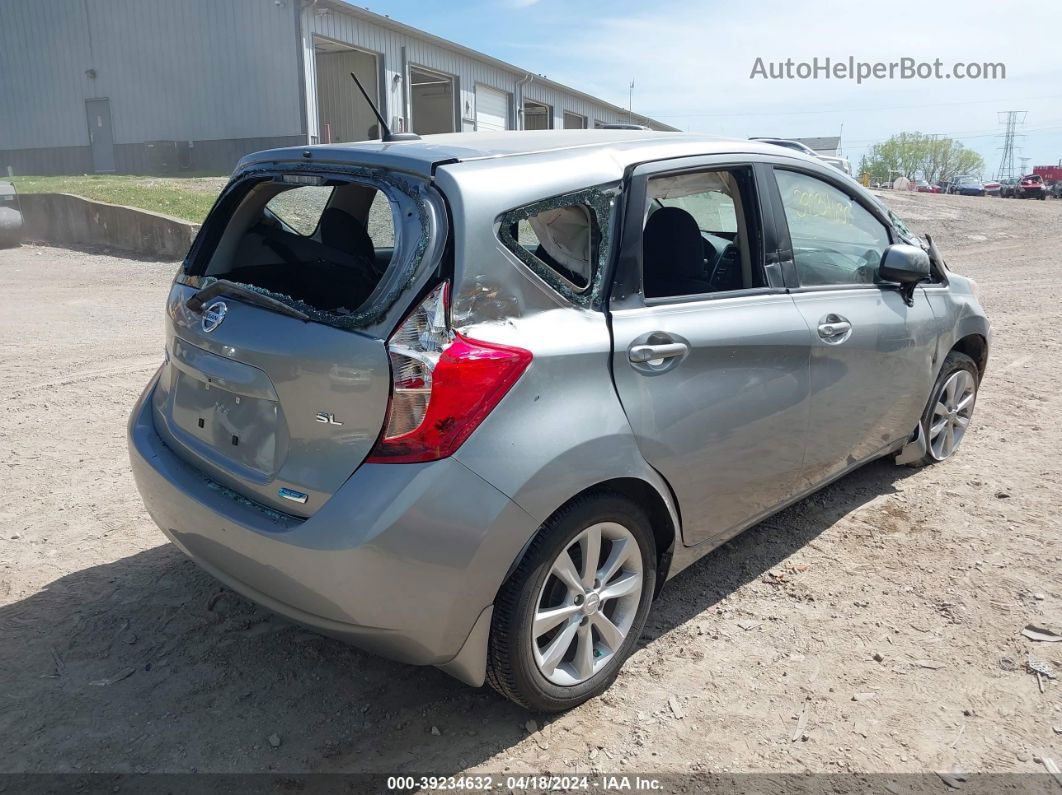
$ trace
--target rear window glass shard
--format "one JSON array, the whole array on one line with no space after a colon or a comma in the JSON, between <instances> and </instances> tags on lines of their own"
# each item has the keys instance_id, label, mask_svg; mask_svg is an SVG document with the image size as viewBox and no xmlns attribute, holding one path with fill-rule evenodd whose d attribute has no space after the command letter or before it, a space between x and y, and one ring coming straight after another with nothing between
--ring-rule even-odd
<instances>
[{"instance_id":1,"label":"rear window glass shard","mask_svg":"<svg viewBox=\"0 0 1062 795\"><path fill-rule=\"evenodd\" d=\"M430 207L423 186L402 176L366 169L345 169L341 172L311 175L256 172L236 179L215 207L203 228L204 245L193 249L194 257L187 263L182 281L200 288L223 279L261 293L301 311L314 321L343 328L363 327L378 321L415 277L431 241Z\"/></svg>"},{"instance_id":2,"label":"rear window glass shard","mask_svg":"<svg viewBox=\"0 0 1062 795\"><path fill-rule=\"evenodd\" d=\"M600 306L602 277L608 259L617 185L594 187L545 199L504 213L499 220L499 236L503 244L547 284L570 301L584 307Z\"/></svg>"}]
</instances>

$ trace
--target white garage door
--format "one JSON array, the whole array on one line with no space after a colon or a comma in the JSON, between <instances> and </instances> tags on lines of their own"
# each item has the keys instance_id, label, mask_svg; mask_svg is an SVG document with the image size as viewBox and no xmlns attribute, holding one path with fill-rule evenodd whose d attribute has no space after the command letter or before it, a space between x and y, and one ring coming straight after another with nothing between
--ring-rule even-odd
<instances>
[{"instance_id":1,"label":"white garage door","mask_svg":"<svg viewBox=\"0 0 1062 795\"><path fill-rule=\"evenodd\" d=\"M476 98L476 131L495 131L507 129L508 113L508 94L482 85L477 85L475 90Z\"/></svg>"}]
</instances>

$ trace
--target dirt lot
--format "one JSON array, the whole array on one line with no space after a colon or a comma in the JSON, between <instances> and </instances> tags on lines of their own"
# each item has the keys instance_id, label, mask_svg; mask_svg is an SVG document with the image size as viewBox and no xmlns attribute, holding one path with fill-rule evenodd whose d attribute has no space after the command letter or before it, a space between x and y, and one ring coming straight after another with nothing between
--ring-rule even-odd
<instances>
[{"instance_id":1,"label":"dirt lot","mask_svg":"<svg viewBox=\"0 0 1062 795\"><path fill-rule=\"evenodd\" d=\"M0 253L0 460L7 495L0 508L0 771L354 771L505 772L828 771L1038 771L1044 755L1062 763L1062 643L1032 643L1019 634L1030 622L1062 630L1062 291L1059 287L1062 203L885 194L916 231L932 230L953 268L976 277L994 326L994 349L970 434L958 458L920 472L876 462L744 534L671 582L657 604L640 647L608 695L560 717L531 716L487 690L473 691L439 672L391 663L287 625L219 586L165 542L142 509L126 464L124 429L127 411L162 354L162 302L175 266L34 246ZM1060 678L1039 685L1024 668L1029 653L1053 666Z\"/></svg>"}]
</instances>

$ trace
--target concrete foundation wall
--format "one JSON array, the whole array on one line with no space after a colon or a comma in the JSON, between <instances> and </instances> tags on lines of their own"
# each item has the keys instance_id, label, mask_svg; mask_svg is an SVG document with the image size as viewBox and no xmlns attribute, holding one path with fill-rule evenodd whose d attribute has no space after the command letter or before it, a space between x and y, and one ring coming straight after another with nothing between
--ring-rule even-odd
<instances>
[{"instance_id":1,"label":"concrete foundation wall","mask_svg":"<svg viewBox=\"0 0 1062 795\"><path fill-rule=\"evenodd\" d=\"M25 239L63 245L101 245L148 257L166 260L180 260L185 256L198 230L199 225L147 211L93 201L66 194L20 194L20 200L23 217Z\"/></svg>"},{"instance_id":2,"label":"concrete foundation wall","mask_svg":"<svg viewBox=\"0 0 1062 795\"><path fill-rule=\"evenodd\" d=\"M300 135L216 140L205 140L177 143L184 149L179 164L175 163L168 168L158 168L152 163L149 150L144 143L116 144L114 148L116 173L127 174L179 175L183 172L211 173L219 175L229 175L240 158L247 154L267 149L296 146L306 143L306 137ZM12 150L0 150L0 178L7 177L9 165L14 175L52 176L93 173L91 151L88 146L80 147L59 147Z\"/></svg>"}]
</instances>

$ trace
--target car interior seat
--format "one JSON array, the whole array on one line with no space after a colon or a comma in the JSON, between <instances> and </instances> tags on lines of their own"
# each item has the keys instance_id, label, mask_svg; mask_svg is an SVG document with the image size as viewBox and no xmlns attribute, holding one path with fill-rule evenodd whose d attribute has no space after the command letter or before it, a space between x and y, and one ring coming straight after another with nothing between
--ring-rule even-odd
<instances>
[{"instance_id":1,"label":"car interior seat","mask_svg":"<svg viewBox=\"0 0 1062 795\"><path fill-rule=\"evenodd\" d=\"M643 233L643 279L646 298L697 294L709 292L711 287L705 272L705 256L704 241L697 223L691 214L679 207L663 207L650 214Z\"/></svg>"}]
</instances>

